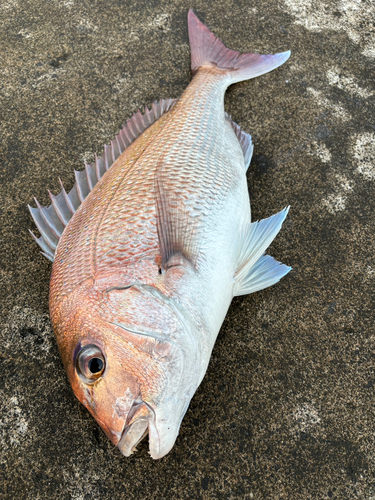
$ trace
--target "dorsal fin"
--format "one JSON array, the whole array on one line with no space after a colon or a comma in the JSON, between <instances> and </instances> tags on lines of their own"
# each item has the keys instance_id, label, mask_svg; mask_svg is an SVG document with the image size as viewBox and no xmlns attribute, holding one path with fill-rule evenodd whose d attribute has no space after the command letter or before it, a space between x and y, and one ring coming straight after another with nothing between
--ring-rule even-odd
<instances>
[{"instance_id":1,"label":"dorsal fin","mask_svg":"<svg viewBox=\"0 0 375 500\"><path fill-rule=\"evenodd\" d=\"M42 254L53 263L55 252L59 239L72 216L96 184L127 147L133 142L150 126L175 105L176 99L163 99L153 103L150 111L146 106L144 115L139 110L130 118L109 145L104 145L104 154L99 158L95 155L95 163L89 165L85 164L84 171L74 171L76 181L71 191L67 194L61 182L61 192L56 196L49 192L52 204L47 207L42 207L36 199L37 208L28 207L41 236L38 238L30 231L33 238L42 249Z\"/></svg>"},{"instance_id":2,"label":"dorsal fin","mask_svg":"<svg viewBox=\"0 0 375 500\"><path fill-rule=\"evenodd\" d=\"M235 123L229 114L225 113L225 117L235 133L240 143L243 152L245 164L245 170L247 170L250 164L251 159L253 152L253 147L251 135L250 135L243 131L239 125Z\"/></svg>"}]
</instances>

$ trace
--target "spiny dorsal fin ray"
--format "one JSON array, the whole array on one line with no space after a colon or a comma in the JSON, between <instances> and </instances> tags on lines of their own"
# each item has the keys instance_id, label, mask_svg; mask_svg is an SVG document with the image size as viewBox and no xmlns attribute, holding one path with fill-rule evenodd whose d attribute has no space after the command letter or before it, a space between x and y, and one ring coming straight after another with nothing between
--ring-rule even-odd
<instances>
[{"instance_id":1,"label":"spiny dorsal fin ray","mask_svg":"<svg viewBox=\"0 0 375 500\"><path fill-rule=\"evenodd\" d=\"M153 103L151 109L146 108L143 115L139 110L128 120L110 145L104 145L103 155L99 159L95 154L95 162L90 165L85 164L84 171L74 171L76 181L70 192L66 193L61 181L61 192L56 196L49 192L52 204L47 207L43 207L36 200L37 208L28 207L41 236L38 238L30 231L34 239L41 248L44 256L53 262L56 248L60 237L72 216L89 193L126 148L133 142L150 126L175 104L175 99L163 99Z\"/></svg>"},{"instance_id":2,"label":"spiny dorsal fin ray","mask_svg":"<svg viewBox=\"0 0 375 500\"><path fill-rule=\"evenodd\" d=\"M54 196L49 190L49 195L51 199L54 210L60 220L64 226L66 226L71 218L72 216L72 212L71 212L66 204L64 194L62 191L56 196Z\"/></svg>"},{"instance_id":3,"label":"spiny dorsal fin ray","mask_svg":"<svg viewBox=\"0 0 375 500\"><path fill-rule=\"evenodd\" d=\"M239 125L233 121L232 117L229 114L225 113L225 117L235 133L240 143L243 152L245 165L245 170L247 170L250 164L251 159L253 152L253 147L251 135L250 135L243 131Z\"/></svg>"}]
</instances>

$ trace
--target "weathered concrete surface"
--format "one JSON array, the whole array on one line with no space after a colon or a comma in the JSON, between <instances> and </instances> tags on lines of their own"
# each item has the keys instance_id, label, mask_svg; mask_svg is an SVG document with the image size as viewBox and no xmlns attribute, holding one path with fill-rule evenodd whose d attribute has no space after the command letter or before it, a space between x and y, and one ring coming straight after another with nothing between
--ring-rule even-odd
<instances>
[{"instance_id":1,"label":"weathered concrete surface","mask_svg":"<svg viewBox=\"0 0 375 500\"><path fill-rule=\"evenodd\" d=\"M82 0L0 0L1 101L1 258L0 497L6 499L251 499L375 499L375 438L374 226L375 195L374 64L374 4L369 1L235 0L173 2ZM145 441L137 454L127 460L110 444L88 413L75 399L66 380L48 319L48 286L50 267L26 233L33 225L26 206L35 196L46 205L48 188L57 193L59 175L69 189L73 182L73 170L97 153L136 109L162 97L178 97L190 80L186 15L190 6L230 48L268 52L292 49L291 61L269 75L231 87L225 105L236 121L254 136L255 155L248 175L254 218L266 217L290 203L292 208L282 232L272 246L272 254L295 269L279 285L255 295L234 300L215 347L207 375L192 402L173 451L159 462L150 460Z\"/></svg>"}]
</instances>

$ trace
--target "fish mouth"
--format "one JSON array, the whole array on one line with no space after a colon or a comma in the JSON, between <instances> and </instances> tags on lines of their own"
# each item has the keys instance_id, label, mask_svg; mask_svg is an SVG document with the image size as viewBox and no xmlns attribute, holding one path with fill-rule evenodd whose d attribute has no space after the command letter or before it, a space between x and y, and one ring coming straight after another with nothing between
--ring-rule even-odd
<instances>
[{"instance_id":1,"label":"fish mouth","mask_svg":"<svg viewBox=\"0 0 375 500\"><path fill-rule=\"evenodd\" d=\"M189 403L185 405L184 409L179 418L174 421L167 417L164 411L162 415L166 418L157 418L157 410L147 403L141 400L136 400L133 404L128 414L128 417L123 429L120 440L118 441L117 446L123 455L128 457L137 451L136 447L144 438L149 433L149 453L153 459L162 459L172 448L178 435L181 422ZM168 411L170 414L170 407Z\"/></svg>"},{"instance_id":2,"label":"fish mouth","mask_svg":"<svg viewBox=\"0 0 375 500\"><path fill-rule=\"evenodd\" d=\"M140 420L135 422L129 426L126 426L121 438L117 446L125 457L129 457L137 450L136 448L137 446L149 432L148 427L148 421Z\"/></svg>"},{"instance_id":3,"label":"fish mouth","mask_svg":"<svg viewBox=\"0 0 375 500\"><path fill-rule=\"evenodd\" d=\"M131 456L136 450L137 445L144 439L149 432L149 425L154 421L154 413L150 406L142 401L143 402L134 402L129 412L127 422L124 427L121 438L117 445L122 454L127 457Z\"/></svg>"}]
</instances>

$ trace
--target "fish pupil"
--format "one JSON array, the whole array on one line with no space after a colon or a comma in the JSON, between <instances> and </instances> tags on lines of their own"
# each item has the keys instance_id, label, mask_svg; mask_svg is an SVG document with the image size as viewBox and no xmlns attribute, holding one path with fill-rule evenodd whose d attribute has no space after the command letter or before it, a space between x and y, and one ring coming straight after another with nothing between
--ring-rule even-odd
<instances>
[{"instance_id":1,"label":"fish pupil","mask_svg":"<svg viewBox=\"0 0 375 500\"><path fill-rule=\"evenodd\" d=\"M100 372L103 368L104 364L102 359L98 358L93 358L89 361L88 366L90 371L95 374L96 373Z\"/></svg>"}]
</instances>

